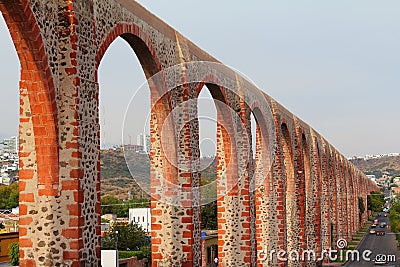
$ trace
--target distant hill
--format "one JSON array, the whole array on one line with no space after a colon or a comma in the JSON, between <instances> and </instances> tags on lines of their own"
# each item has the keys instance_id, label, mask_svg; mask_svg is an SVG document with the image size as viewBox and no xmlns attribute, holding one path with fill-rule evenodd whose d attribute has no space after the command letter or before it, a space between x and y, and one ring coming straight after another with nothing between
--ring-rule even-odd
<instances>
[{"instance_id":1,"label":"distant hill","mask_svg":"<svg viewBox=\"0 0 400 267\"><path fill-rule=\"evenodd\" d=\"M393 176L400 176L400 159L399 155L394 157L386 157L375 159L363 160L365 159L355 159L349 160L362 171L367 174L372 174L379 178L385 173L388 175Z\"/></svg>"},{"instance_id":2,"label":"distant hill","mask_svg":"<svg viewBox=\"0 0 400 267\"><path fill-rule=\"evenodd\" d=\"M136 182L136 180L149 180L149 168L150 168L147 154L131 153L129 161L134 170L135 179L132 176L127 166L122 149L110 149L106 150L101 150L100 165L101 187L101 196L114 196L120 199L127 199L129 190L131 194L135 198L148 197L144 192L142 196L142 191ZM361 159L350 160L353 164L366 174L373 174L378 178L382 177L384 172L391 176L400 176L400 157L396 157L387 157L367 160ZM214 158L209 157L201 159L201 185L213 182L216 178L216 162ZM203 195L206 194L211 196L216 193L213 189L211 192L202 192Z\"/></svg>"},{"instance_id":3,"label":"distant hill","mask_svg":"<svg viewBox=\"0 0 400 267\"><path fill-rule=\"evenodd\" d=\"M101 189L101 196L114 196L123 200L128 198L128 192L131 191L131 196L136 198L147 197L146 193L141 190L136 181L143 185L149 184L149 172L150 168L148 155L133 152L127 153L127 160L125 159L124 152L120 149L108 149L106 150L101 150L100 165ZM213 157L201 158L201 183L202 185L210 183L214 181L216 176L216 163ZM201 192L211 198L212 194L216 194L214 188L209 188L208 192ZM129 169L130 168L134 177L133 178ZM128 169L127 162L129 165Z\"/></svg>"},{"instance_id":4,"label":"distant hill","mask_svg":"<svg viewBox=\"0 0 400 267\"><path fill-rule=\"evenodd\" d=\"M115 149L101 150L100 163L101 191L101 196L111 195L121 199L128 199L128 192L131 191L132 197L141 197L142 193L134 178L132 176L127 166L123 152L121 149L113 150ZM135 153L136 157L132 161L136 163L135 174L135 178L140 177L145 177L149 170L149 166L146 159L147 155Z\"/></svg>"}]
</instances>

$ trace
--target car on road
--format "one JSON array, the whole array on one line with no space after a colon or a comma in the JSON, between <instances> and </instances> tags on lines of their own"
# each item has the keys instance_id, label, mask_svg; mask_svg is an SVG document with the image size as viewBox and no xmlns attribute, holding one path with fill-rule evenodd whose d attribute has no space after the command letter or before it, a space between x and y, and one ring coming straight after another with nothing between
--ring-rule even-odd
<instances>
[{"instance_id":1,"label":"car on road","mask_svg":"<svg viewBox=\"0 0 400 267\"><path fill-rule=\"evenodd\" d=\"M387 263L386 259L382 258L378 258L374 260L374 265L385 265Z\"/></svg>"},{"instance_id":2,"label":"car on road","mask_svg":"<svg viewBox=\"0 0 400 267\"><path fill-rule=\"evenodd\" d=\"M386 228L387 224L386 222L382 222L379 224L380 228Z\"/></svg>"},{"instance_id":3,"label":"car on road","mask_svg":"<svg viewBox=\"0 0 400 267\"><path fill-rule=\"evenodd\" d=\"M375 225L379 225L379 222L376 218L373 223Z\"/></svg>"},{"instance_id":4,"label":"car on road","mask_svg":"<svg viewBox=\"0 0 400 267\"><path fill-rule=\"evenodd\" d=\"M372 223L371 228L376 228L376 226L377 225L373 224Z\"/></svg>"},{"instance_id":5,"label":"car on road","mask_svg":"<svg viewBox=\"0 0 400 267\"><path fill-rule=\"evenodd\" d=\"M376 230L374 229L370 229L369 233L371 234L375 234L376 232Z\"/></svg>"}]
</instances>

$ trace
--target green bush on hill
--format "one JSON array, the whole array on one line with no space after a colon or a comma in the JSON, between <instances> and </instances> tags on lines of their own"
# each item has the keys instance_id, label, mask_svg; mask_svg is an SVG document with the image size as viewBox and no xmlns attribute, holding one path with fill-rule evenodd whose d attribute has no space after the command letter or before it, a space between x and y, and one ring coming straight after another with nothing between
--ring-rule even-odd
<instances>
[{"instance_id":1,"label":"green bush on hill","mask_svg":"<svg viewBox=\"0 0 400 267\"><path fill-rule=\"evenodd\" d=\"M19 192L18 185L19 184L15 183L8 186L4 185L0 185L0 209L11 209L17 207L19 204Z\"/></svg>"},{"instance_id":2,"label":"green bush on hill","mask_svg":"<svg viewBox=\"0 0 400 267\"><path fill-rule=\"evenodd\" d=\"M368 210L376 212L380 212L381 211L384 204L385 203L384 196L381 192L371 192L369 196L368 194L367 201L367 206Z\"/></svg>"}]
</instances>

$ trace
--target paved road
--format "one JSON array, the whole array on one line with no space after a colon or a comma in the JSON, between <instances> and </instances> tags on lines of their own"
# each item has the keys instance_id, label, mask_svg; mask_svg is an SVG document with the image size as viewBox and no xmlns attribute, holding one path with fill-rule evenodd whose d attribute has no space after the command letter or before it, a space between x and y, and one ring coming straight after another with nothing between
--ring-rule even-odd
<instances>
[{"instance_id":1,"label":"paved road","mask_svg":"<svg viewBox=\"0 0 400 267\"><path fill-rule=\"evenodd\" d=\"M385 236L378 236L374 234L370 234L368 233L361 243L358 249L360 256L366 250L370 250L372 253L370 257L371 261L366 261L361 259L358 261L349 262L344 266L349 267L353 267L374 266L373 260L377 257L385 257L390 258L385 266L391 266L400 267L400 252L397 248L397 244L395 239L395 235L388 229L377 226L375 231L385 231ZM383 216L375 217L381 222L385 222L389 224L388 218Z\"/></svg>"}]
</instances>

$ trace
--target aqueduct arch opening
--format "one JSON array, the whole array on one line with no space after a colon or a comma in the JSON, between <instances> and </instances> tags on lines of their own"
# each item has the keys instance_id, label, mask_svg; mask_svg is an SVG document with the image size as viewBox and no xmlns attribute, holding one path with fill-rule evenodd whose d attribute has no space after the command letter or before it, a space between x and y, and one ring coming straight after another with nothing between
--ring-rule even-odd
<instances>
[{"instance_id":1,"label":"aqueduct arch opening","mask_svg":"<svg viewBox=\"0 0 400 267\"><path fill-rule=\"evenodd\" d=\"M20 208L19 233L20 255L28 254L34 247L39 247L39 244L49 244L50 242L47 237L29 238L27 235L31 228L38 229L46 231L60 222L59 218L49 217L50 211L46 215L49 205L54 204L46 201L47 197L59 195L62 185L59 180L58 133L58 122L56 96L53 74L51 73L47 54L44 50L39 27L30 9L26 7L29 2L17 2L1 1L0 10L10 33L20 64L20 74L19 91L20 95L19 130L19 194ZM37 261L41 256L42 261L46 261L45 252L39 249L35 256ZM60 233L55 233L57 239L56 243L61 243L63 238ZM34 260L21 259L20 264L28 264L34 262Z\"/></svg>"},{"instance_id":2,"label":"aqueduct arch opening","mask_svg":"<svg viewBox=\"0 0 400 267\"><path fill-rule=\"evenodd\" d=\"M0 74L0 79L2 82L2 99L9 104L0 104L0 114L8 114L5 116L1 116L0 121L2 128L0 135L4 135L5 128L11 135L9 136L1 136L5 138L17 135L18 131L19 113L18 105L19 101L20 62L13 42L9 31L3 17L0 12L0 40L2 40L2 46L0 52L0 57L2 58L2 62L8 62L7 68L4 68ZM12 108L11 103L14 103L14 108Z\"/></svg>"},{"instance_id":3,"label":"aqueduct arch opening","mask_svg":"<svg viewBox=\"0 0 400 267\"><path fill-rule=\"evenodd\" d=\"M286 247L287 251L298 250L298 241L299 233L296 232L300 230L298 225L299 219L299 214L297 214L298 207L298 203L296 203L296 196L298 192L296 192L296 181L294 161L292 145L292 139L288 127L286 123L281 123L282 141L282 152L284 165L285 185L285 191L284 195L285 201L285 229ZM290 260L291 264L294 263Z\"/></svg>"}]
</instances>

